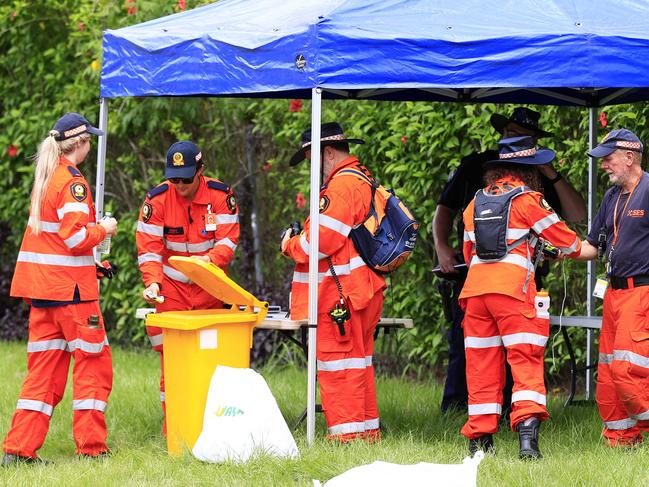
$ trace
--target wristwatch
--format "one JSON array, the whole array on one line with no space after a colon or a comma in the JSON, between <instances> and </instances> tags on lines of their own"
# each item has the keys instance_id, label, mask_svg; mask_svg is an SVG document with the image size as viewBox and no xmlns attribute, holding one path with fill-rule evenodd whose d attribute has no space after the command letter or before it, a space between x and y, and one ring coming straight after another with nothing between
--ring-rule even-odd
<instances>
[{"instance_id":1,"label":"wristwatch","mask_svg":"<svg viewBox=\"0 0 649 487\"><path fill-rule=\"evenodd\" d=\"M559 173L558 172L556 177L549 180L549 182L553 185L555 184L562 179L563 179L563 176Z\"/></svg>"}]
</instances>

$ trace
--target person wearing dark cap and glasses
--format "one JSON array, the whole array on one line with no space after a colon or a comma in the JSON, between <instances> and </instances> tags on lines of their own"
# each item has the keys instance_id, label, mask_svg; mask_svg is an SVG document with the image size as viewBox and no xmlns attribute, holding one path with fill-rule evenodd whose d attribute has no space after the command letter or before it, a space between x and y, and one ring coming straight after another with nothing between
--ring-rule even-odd
<instances>
[{"instance_id":1,"label":"person wearing dark cap and glasses","mask_svg":"<svg viewBox=\"0 0 649 487\"><path fill-rule=\"evenodd\" d=\"M143 296L148 303L155 306L157 312L220 308L223 304L198 285L193 283L181 272L170 265L168 259L173 256L191 256L212 263L225 270L234 257L239 238L239 213L234 192L227 184L204 175L205 168L203 154L197 145L189 141L180 141L171 145L167 151L165 173L166 181L149 191L140 212L136 233L136 242L138 250L138 263L145 286ZM165 407L162 330L157 327L146 327L153 350L160 352L161 366L160 397L164 413ZM163 432L167 431L163 422Z\"/></svg>"},{"instance_id":2,"label":"person wearing dark cap and glasses","mask_svg":"<svg viewBox=\"0 0 649 487\"><path fill-rule=\"evenodd\" d=\"M596 399L603 425L603 436L610 447L631 447L643 441L642 431L649 432L649 258L649 174L641 169L643 144L634 133L626 129L617 129L606 135L600 144L588 153L592 157L600 159L600 166L607 174L613 186L605 194L588 236L583 245L582 259L592 260L599 256L604 258L607 278L598 283L597 295L604 295L602 327L600 335Z\"/></svg>"},{"instance_id":3,"label":"person wearing dark cap and glasses","mask_svg":"<svg viewBox=\"0 0 649 487\"><path fill-rule=\"evenodd\" d=\"M549 333L549 315L537 293L534 276L538 259L534 250L539 239L546 240L570 257L579 256L582 243L552 209L543 196L536 166L549 163L556 156L552 150L536 148L531 137L523 136L500 140L498 157L486 163L485 187L477 192L463 214L464 225L463 254L470 269L458 299L465 314L462 325L466 352L468 395L468 418L460 433L468 438L470 452L493 449L493 434L497 431L503 400L505 348L514 380L510 425L519 435L521 460L541 458L538 441L540 423L548 418L544 371L544 352Z\"/></svg>"},{"instance_id":4,"label":"person wearing dark cap and glasses","mask_svg":"<svg viewBox=\"0 0 649 487\"><path fill-rule=\"evenodd\" d=\"M467 399L464 346L461 325L463 314L457 303L457 297L464 281L464 276L453 267L461 262L461 252L450 244L454 218L465 209L477 190L483 187L484 163L497 157L497 151L490 150L482 153L474 153L463 158L458 168L450 177L439 198L433 221L432 229L435 245L435 250L441 272L447 277L439 281L440 289L445 297L451 326L448 331L449 355L447 374L442 402L442 411L452 408L462 410L466 409ZM586 217L586 206L583 198L555 169L551 163L535 166L540 175L543 193L552 208L568 222L578 222ZM516 107L510 117L494 113L491 118L491 126L504 137L531 136L535 145L542 138L553 135L539 127L540 114L528 108ZM505 393L504 412L508 412L512 386L511 375L508 369L508 378ZM541 288L541 278L549 273L549 266L547 260L536 273L537 287ZM457 233L458 245L461 244L463 232L462 218L458 218Z\"/></svg>"},{"instance_id":5,"label":"person wearing dark cap and glasses","mask_svg":"<svg viewBox=\"0 0 649 487\"><path fill-rule=\"evenodd\" d=\"M112 358L98 301L99 295L93 248L107 236L115 234L117 223L113 217L97 222L89 186L79 169L89 153L91 136L104 134L78 113L67 113L59 119L39 147L31 197L30 215L18 256L10 295L23 298L30 306L28 352L28 372L21 390L11 427L3 443L3 466L19 463L42 463L36 452L44 442L54 409L63 397L68 376L70 358L74 359L73 377L73 432L77 455L92 457L108 454L106 421L104 414L112 387Z\"/></svg>"},{"instance_id":6,"label":"person wearing dark cap and glasses","mask_svg":"<svg viewBox=\"0 0 649 487\"><path fill-rule=\"evenodd\" d=\"M321 125L321 169L323 176L320 198L319 264L318 269L320 283L318 292L317 367L322 403L330 439L342 442L355 440L378 441L381 435L372 360L375 330L382 310L385 279L367 266L356 249L350 235L351 228L365 221L372 202L372 189L366 178L372 178L370 173L349 150L349 143L362 144L363 140L347 138L339 124L334 122ZM295 261L291 298L291 319L307 319L310 223L308 218L300 235L292 235L291 229L287 230L281 243L281 252ZM311 133L310 128L302 133L301 147L290 160L292 166L310 157ZM363 174L363 179L348 171L353 169ZM340 317L340 323L334 322L334 317Z\"/></svg>"}]
</instances>

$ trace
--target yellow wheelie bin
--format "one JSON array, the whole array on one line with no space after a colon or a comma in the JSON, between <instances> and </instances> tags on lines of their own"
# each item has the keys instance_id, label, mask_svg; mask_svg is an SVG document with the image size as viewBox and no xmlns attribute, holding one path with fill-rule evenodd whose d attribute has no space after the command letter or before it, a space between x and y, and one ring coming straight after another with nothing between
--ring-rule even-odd
<instances>
[{"instance_id":1,"label":"yellow wheelie bin","mask_svg":"<svg viewBox=\"0 0 649 487\"><path fill-rule=\"evenodd\" d=\"M204 410L211 378L217 365L242 368L249 368L253 328L265 319L269 303L260 301L233 281L216 265L188 257L170 257L169 262L193 282L226 304L232 305L231 309L219 309L153 313L146 316L146 325L163 328L165 390L168 454L180 455L185 447L192 449L202 430Z\"/></svg>"}]
</instances>

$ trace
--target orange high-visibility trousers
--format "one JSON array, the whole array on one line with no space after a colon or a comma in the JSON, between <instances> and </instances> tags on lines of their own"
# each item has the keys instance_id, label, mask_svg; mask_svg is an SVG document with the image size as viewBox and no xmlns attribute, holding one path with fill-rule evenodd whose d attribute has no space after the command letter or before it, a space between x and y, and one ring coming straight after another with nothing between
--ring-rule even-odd
<instances>
[{"instance_id":1,"label":"orange high-visibility trousers","mask_svg":"<svg viewBox=\"0 0 649 487\"><path fill-rule=\"evenodd\" d=\"M466 307L463 324L466 354L466 371L469 396L468 419L460 433L470 439L496 432L502 407L502 391L505 379L504 348L507 347L507 359L511 367L514 383L512 398L511 428L515 430L517 424L533 416L543 421L549 417L546 407L546 391L544 383L544 352L549 333L549 320L536 317L535 305L501 294L485 294L464 299Z\"/></svg>"},{"instance_id":2,"label":"orange high-visibility trousers","mask_svg":"<svg viewBox=\"0 0 649 487\"><path fill-rule=\"evenodd\" d=\"M602 327L599 344L599 356L596 398L600 415L603 422L603 434L611 446L630 444L642 441L641 430L649 430L649 285L635 288L615 290L609 287L605 295Z\"/></svg>"},{"instance_id":3,"label":"orange high-visibility trousers","mask_svg":"<svg viewBox=\"0 0 649 487\"><path fill-rule=\"evenodd\" d=\"M369 305L361 310L351 310L351 318L345 325L346 335L341 339L337 326L327 312L319 313L317 335L317 368L322 404L328 429L328 437L344 441L357 438L364 438L375 440L380 438L379 420L373 362L374 332L380 317L383 304L383 292L378 292L370 301Z\"/></svg>"},{"instance_id":4,"label":"orange high-visibility trousers","mask_svg":"<svg viewBox=\"0 0 649 487\"><path fill-rule=\"evenodd\" d=\"M63 397L67 381L70 358L74 357L73 376L73 432L77 454L97 455L108 450L106 443L107 433L104 413L112 386L112 359L98 302L92 301L49 308L31 308L29 322L28 361L28 372L24 381L10 429L3 443L3 449L7 453L36 458L36 452L44 443L53 410ZM100 328L90 328L88 318L92 315L98 315Z\"/></svg>"}]
</instances>

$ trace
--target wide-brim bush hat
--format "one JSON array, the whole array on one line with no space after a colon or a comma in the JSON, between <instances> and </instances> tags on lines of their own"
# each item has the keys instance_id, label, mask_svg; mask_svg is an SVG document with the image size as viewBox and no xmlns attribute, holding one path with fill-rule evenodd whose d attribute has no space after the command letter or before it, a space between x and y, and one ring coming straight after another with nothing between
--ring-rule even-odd
<instances>
[{"instance_id":1,"label":"wide-brim bush hat","mask_svg":"<svg viewBox=\"0 0 649 487\"><path fill-rule=\"evenodd\" d=\"M339 143L347 143L364 144L364 140L346 137L340 124L336 122L330 122L321 125L321 147L328 145ZM290 165L294 166L304 160L306 151L310 150L311 146L311 127L301 134L301 148L290 158Z\"/></svg>"},{"instance_id":2,"label":"wide-brim bush hat","mask_svg":"<svg viewBox=\"0 0 649 487\"><path fill-rule=\"evenodd\" d=\"M516 107L509 118L499 114L493 114L490 119L492 126L501 134L503 134L506 126L512 123L529 130L533 131L537 138L552 136L552 133L542 130L539 126L540 113L525 107Z\"/></svg>"},{"instance_id":3,"label":"wide-brim bush hat","mask_svg":"<svg viewBox=\"0 0 649 487\"><path fill-rule=\"evenodd\" d=\"M485 162L485 166L492 166L498 164L542 165L550 162L557 156L553 150L543 148L539 148L534 145L534 139L530 136L520 136L505 139L501 139L498 143L499 158Z\"/></svg>"}]
</instances>

